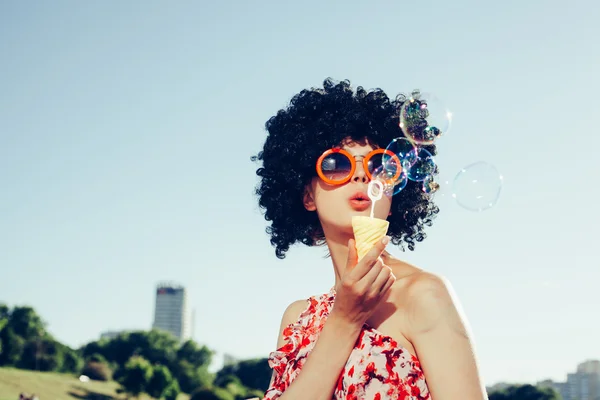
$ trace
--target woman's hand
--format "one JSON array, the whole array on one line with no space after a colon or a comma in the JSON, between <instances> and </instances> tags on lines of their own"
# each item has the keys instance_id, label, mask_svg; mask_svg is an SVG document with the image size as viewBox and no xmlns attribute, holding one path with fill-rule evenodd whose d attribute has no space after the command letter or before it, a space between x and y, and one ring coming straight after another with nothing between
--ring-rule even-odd
<instances>
[{"instance_id":1,"label":"woman's hand","mask_svg":"<svg viewBox=\"0 0 600 400\"><path fill-rule=\"evenodd\" d=\"M383 263L380 257L390 239L386 236L379 242L358 262L354 239L350 239L348 245L349 249L346 269L336 290L336 296L332 313L354 325L362 326L391 288L396 279L390 268Z\"/></svg>"}]
</instances>

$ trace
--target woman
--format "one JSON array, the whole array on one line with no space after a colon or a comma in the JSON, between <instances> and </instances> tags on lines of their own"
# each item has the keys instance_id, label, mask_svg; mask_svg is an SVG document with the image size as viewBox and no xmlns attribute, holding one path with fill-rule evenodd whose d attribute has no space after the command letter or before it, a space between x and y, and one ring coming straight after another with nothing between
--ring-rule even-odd
<instances>
[{"instance_id":1,"label":"woman","mask_svg":"<svg viewBox=\"0 0 600 400\"><path fill-rule=\"evenodd\" d=\"M263 150L254 159L264 163L256 172L261 179L257 192L260 204L270 225L267 229L278 258L283 258L291 245L297 242L310 246L327 245L336 281L329 293L290 303L283 315L276 350L268 358L274 374L264 399L347 399L480 400L487 397L480 377L469 330L450 285L446 280L393 257L386 249L387 242L411 249L425 238L424 227L430 225L438 210L420 183L411 181L395 196L385 196L375 204L374 217L389 220L388 235L358 262L350 218L359 215L370 215L370 201L366 194L373 170L381 163L381 151L395 138L403 136L399 123L399 110L405 98L399 97L392 101L380 90L367 91L360 87L354 92L348 81L336 83L328 78L321 89L304 90L294 96L287 108L280 111L265 124L268 134ZM327 159L332 150L339 153L335 160ZM327 172L338 168L336 177L329 176ZM435 145L424 147L435 155Z\"/></svg>"}]
</instances>

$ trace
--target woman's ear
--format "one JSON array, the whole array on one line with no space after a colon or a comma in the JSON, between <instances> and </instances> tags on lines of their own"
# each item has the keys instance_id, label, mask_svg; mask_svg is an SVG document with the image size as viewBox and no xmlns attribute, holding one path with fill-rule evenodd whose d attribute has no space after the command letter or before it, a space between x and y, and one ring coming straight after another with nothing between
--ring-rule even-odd
<instances>
[{"instance_id":1,"label":"woman's ear","mask_svg":"<svg viewBox=\"0 0 600 400\"><path fill-rule=\"evenodd\" d=\"M314 192L312 188L310 184L306 185L303 197L303 204L306 210L309 211L316 211L316 206L314 198Z\"/></svg>"}]
</instances>

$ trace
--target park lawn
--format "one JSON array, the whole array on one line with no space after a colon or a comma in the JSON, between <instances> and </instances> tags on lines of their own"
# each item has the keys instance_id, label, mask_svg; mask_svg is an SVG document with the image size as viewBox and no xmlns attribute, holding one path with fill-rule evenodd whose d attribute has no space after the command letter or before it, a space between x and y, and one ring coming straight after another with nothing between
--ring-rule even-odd
<instances>
[{"instance_id":1,"label":"park lawn","mask_svg":"<svg viewBox=\"0 0 600 400\"><path fill-rule=\"evenodd\" d=\"M78 399L101 400L123 400L127 398L124 394L118 394L116 391L119 385L115 382L100 382L96 381L82 382L72 375L49 372L41 372L8 368L0 368L0 400L18 400L19 394L23 392L30 394L37 394L40 400L74 400ZM189 396L181 394L177 400L188 400ZM138 398L144 400L150 399L147 395L143 395Z\"/></svg>"}]
</instances>

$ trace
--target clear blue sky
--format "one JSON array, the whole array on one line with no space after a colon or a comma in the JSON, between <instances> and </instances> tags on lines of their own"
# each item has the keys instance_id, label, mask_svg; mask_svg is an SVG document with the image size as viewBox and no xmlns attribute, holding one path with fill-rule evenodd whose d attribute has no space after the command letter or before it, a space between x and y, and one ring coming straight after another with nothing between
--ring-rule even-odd
<instances>
[{"instance_id":1,"label":"clear blue sky","mask_svg":"<svg viewBox=\"0 0 600 400\"><path fill-rule=\"evenodd\" d=\"M423 268L446 276L452 281L472 324L485 381L532 381L545 378L563 379L581 360L600 357L597 305L600 276L595 234L600 223L598 207L598 107L600 59L600 2L524 1L482 2L471 0L415 2L318 1L268 2L137 1L0 3L0 302L34 305L57 338L75 347L96 338L105 330L150 328L156 283L167 279L185 284L196 311L196 339L218 351L242 357L266 356L274 348L281 315L289 302L327 291L333 283L332 269L321 248L294 247L285 261L276 260L253 194L256 167L249 159L265 141L264 122L302 88L319 85L329 76L369 88L380 87L392 95L418 88L438 94L454 112L453 130L439 142L438 165L448 177L472 161L484 160L495 164L506 178L501 200L495 208L477 215L443 201L441 216L414 253L392 252Z\"/></svg>"}]
</instances>

